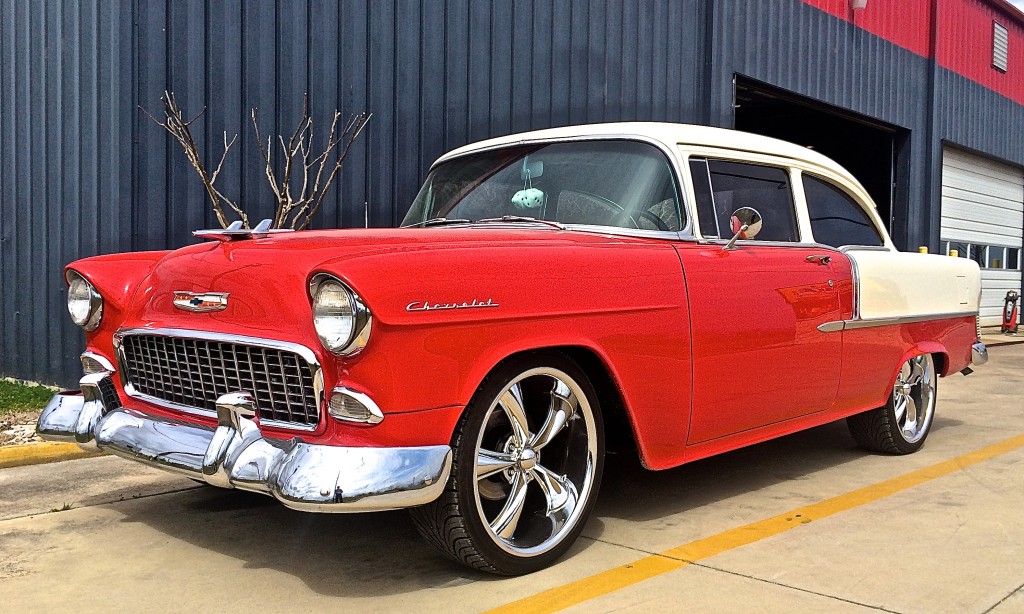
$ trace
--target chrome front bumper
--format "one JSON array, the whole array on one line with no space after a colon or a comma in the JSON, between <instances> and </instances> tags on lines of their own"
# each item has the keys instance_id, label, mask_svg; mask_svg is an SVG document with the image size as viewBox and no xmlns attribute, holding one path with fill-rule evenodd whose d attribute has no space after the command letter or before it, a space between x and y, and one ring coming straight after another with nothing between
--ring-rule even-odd
<instances>
[{"instance_id":1,"label":"chrome front bumper","mask_svg":"<svg viewBox=\"0 0 1024 614\"><path fill-rule=\"evenodd\" d=\"M304 511L327 512L358 512L404 508L428 503L440 495L451 471L451 449L448 445L393 448L343 447L308 444L296 438L288 441L265 439L253 418L255 413L242 394L228 394L218 399L218 426L214 428L125 408L106 410L98 386L108 373L96 373L81 378L81 391L55 394L39 418L37 432L46 440L75 442L87 449L98 449L225 488L235 488L271 495L288 507Z\"/></svg>"}]
</instances>

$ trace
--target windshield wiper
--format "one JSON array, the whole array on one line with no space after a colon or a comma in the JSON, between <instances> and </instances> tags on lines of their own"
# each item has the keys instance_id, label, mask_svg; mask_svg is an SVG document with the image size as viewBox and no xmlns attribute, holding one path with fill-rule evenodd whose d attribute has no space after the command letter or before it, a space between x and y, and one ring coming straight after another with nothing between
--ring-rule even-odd
<instances>
[{"instance_id":1,"label":"windshield wiper","mask_svg":"<svg viewBox=\"0 0 1024 614\"><path fill-rule=\"evenodd\" d=\"M403 226L401 228L406 228L423 227L443 225L454 224L465 224L472 223L472 220L459 218L454 218L436 217L423 221Z\"/></svg>"},{"instance_id":2,"label":"windshield wiper","mask_svg":"<svg viewBox=\"0 0 1024 614\"><path fill-rule=\"evenodd\" d=\"M512 222L519 222L543 224L554 227L560 230L565 230L565 226L563 224L553 221L535 218L534 217L513 215L506 215L501 217L480 219L475 223L488 223L503 222L507 223Z\"/></svg>"}]
</instances>

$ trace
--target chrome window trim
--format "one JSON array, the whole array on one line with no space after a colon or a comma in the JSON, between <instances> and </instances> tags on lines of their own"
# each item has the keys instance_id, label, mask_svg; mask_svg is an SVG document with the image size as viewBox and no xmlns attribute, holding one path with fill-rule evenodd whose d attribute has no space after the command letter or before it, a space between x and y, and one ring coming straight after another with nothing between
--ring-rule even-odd
<instances>
[{"instance_id":1,"label":"chrome window trim","mask_svg":"<svg viewBox=\"0 0 1024 614\"><path fill-rule=\"evenodd\" d=\"M852 245L844 245L837 248L832 248L844 253L852 251L877 251L894 252L895 250L886 246L874 246Z\"/></svg>"},{"instance_id":2,"label":"chrome window trim","mask_svg":"<svg viewBox=\"0 0 1024 614\"><path fill-rule=\"evenodd\" d=\"M852 284L853 288L852 303L852 311L851 318L857 320L861 319L861 287L862 279L858 264L855 258L847 257L851 265Z\"/></svg>"},{"instance_id":3,"label":"chrome window trim","mask_svg":"<svg viewBox=\"0 0 1024 614\"><path fill-rule=\"evenodd\" d=\"M679 154L683 159L684 166L688 166L692 159L697 158L705 161L714 160L775 168L784 172L790 183L789 189L794 216L795 227L798 237L796 241L768 241L748 240L748 244L770 244L805 245L814 241L806 241L804 224L806 213L806 205L801 191L797 199L795 174L798 170L784 158L768 152L748 152L757 155L764 159L755 159L731 156L726 152L746 150L732 150L716 151L720 148L703 148L707 151L690 149L686 144L678 143ZM715 244L718 240L727 243L732 237L705 237L700 233L699 242ZM690 213L694 220L697 216L696 205L694 201L693 209ZM695 228L694 237L699 233L699 229ZM716 228L721 231L716 217ZM709 178L710 182L710 167L708 167ZM713 194L713 182L711 185ZM692 183L689 187L693 189Z\"/></svg>"},{"instance_id":4,"label":"chrome window trim","mask_svg":"<svg viewBox=\"0 0 1024 614\"><path fill-rule=\"evenodd\" d=\"M124 337L135 335L151 335L178 338L235 343L292 352L304 359L311 368L315 400L317 404L318 421L314 424L305 424L272 420L260 420L261 425L288 430L307 431L315 431L323 421L324 393L323 375L320 363L314 352L307 347L297 343L247 336L185 329L163 328L130 328L118 330L113 337L114 345L121 374L122 387L128 396L159 406L193 415L217 418L217 412L164 400L139 392L128 380L130 375L122 343Z\"/></svg>"},{"instance_id":5,"label":"chrome window trim","mask_svg":"<svg viewBox=\"0 0 1024 614\"><path fill-rule=\"evenodd\" d=\"M528 145L545 145L562 143L598 141L632 141L645 143L654 146L665 155L674 174L675 188L679 201L679 214L685 216L686 222L680 231L646 231L639 229L621 229L626 231L657 232L664 236L671 235L688 238L693 236L693 220L687 190L687 182L681 168L679 154L673 148L662 141L649 136L624 133L585 135L570 137L560 137L529 139L477 148L454 156L445 155L434 162L428 170L427 175L441 164L479 153ZM607 232L603 229L619 227L593 226ZM614 234L632 235L627 232L619 233ZM584 228L590 225L579 225ZM638 236L650 236L642 234Z\"/></svg>"},{"instance_id":6,"label":"chrome window trim","mask_svg":"<svg viewBox=\"0 0 1024 614\"><path fill-rule=\"evenodd\" d=\"M858 245L841 246L843 247L869 249L882 249L889 252L886 239L892 240L887 231L881 226L882 221L875 208L869 205L856 195L836 181L823 174L819 174L812 171L805 171L798 168L794 168L799 183L804 206L803 208L808 218L808 231L813 238L813 229L810 225L809 211L806 200L806 195L803 189L803 176L806 175L838 190L854 201L864 214L866 214L873 228L883 244L879 246L867 245L862 246Z\"/></svg>"},{"instance_id":7,"label":"chrome window trim","mask_svg":"<svg viewBox=\"0 0 1024 614\"><path fill-rule=\"evenodd\" d=\"M817 326L818 330L824 333L892 325L914 323L963 317L969 317L977 314L972 311L965 312L955 312L910 316L903 316L863 319L855 319L827 322Z\"/></svg>"}]
</instances>

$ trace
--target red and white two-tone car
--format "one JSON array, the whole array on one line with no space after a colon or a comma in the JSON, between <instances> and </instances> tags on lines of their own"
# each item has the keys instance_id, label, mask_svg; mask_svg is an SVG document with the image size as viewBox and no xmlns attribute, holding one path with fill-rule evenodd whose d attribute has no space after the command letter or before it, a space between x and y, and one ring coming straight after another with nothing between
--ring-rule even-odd
<instances>
[{"instance_id":1,"label":"red and white two-tone car","mask_svg":"<svg viewBox=\"0 0 1024 614\"><path fill-rule=\"evenodd\" d=\"M900 455L921 447L934 419L937 377L964 372L988 359L977 330L980 272L973 260L896 251L863 187L832 160L793 144L729 130L675 124L621 123L552 129L489 140L449 152L434 164L400 229L275 232L265 226L196 232L205 241L176 250L99 256L74 262L66 268L70 316L87 332L80 391L56 394L40 418L38 432L47 439L70 440L212 484L269 494L293 509L322 512L351 512L409 507L421 532L446 555L474 568L500 574L522 574L550 565L574 542L596 503L607 440L632 443L645 467L663 469L844 418L856 440L868 448Z\"/></svg>"}]
</instances>

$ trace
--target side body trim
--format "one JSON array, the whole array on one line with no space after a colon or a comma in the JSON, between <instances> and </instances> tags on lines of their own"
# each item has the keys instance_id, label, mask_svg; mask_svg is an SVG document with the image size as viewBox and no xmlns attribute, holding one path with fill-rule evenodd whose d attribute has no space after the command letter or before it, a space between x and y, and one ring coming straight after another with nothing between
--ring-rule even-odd
<instances>
[{"instance_id":1,"label":"side body trim","mask_svg":"<svg viewBox=\"0 0 1024 614\"><path fill-rule=\"evenodd\" d=\"M967 312L958 312L885 318L863 319L855 318L850 320L826 322L818 326L818 330L825 333L864 328L895 325L972 316L977 315L972 311Z\"/></svg>"}]
</instances>

